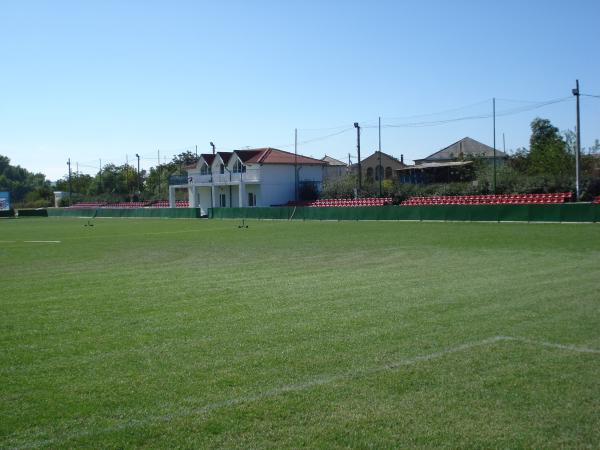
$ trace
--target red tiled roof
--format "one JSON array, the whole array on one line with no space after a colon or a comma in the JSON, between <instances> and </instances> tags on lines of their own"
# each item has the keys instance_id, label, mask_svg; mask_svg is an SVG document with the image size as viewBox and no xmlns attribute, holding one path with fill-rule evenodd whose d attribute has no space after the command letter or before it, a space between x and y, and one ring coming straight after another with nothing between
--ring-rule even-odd
<instances>
[{"instance_id":1,"label":"red tiled roof","mask_svg":"<svg viewBox=\"0 0 600 450\"><path fill-rule=\"evenodd\" d=\"M235 151L245 163L272 164L296 164L294 163L305 165L329 165L325 161L300 155L273 148L262 148L258 149Z\"/></svg>"},{"instance_id":2,"label":"red tiled roof","mask_svg":"<svg viewBox=\"0 0 600 450\"><path fill-rule=\"evenodd\" d=\"M244 163L258 155L263 151L258 149L256 150L236 150L235 152L241 160Z\"/></svg>"},{"instance_id":3,"label":"red tiled roof","mask_svg":"<svg viewBox=\"0 0 600 450\"><path fill-rule=\"evenodd\" d=\"M224 163L226 165L233 154L233 152L217 152L216 154L220 156Z\"/></svg>"},{"instance_id":4,"label":"red tiled roof","mask_svg":"<svg viewBox=\"0 0 600 450\"><path fill-rule=\"evenodd\" d=\"M205 160L208 165L211 165L214 160L215 156L214 154L201 154L201 157Z\"/></svg>"}]
</instances>

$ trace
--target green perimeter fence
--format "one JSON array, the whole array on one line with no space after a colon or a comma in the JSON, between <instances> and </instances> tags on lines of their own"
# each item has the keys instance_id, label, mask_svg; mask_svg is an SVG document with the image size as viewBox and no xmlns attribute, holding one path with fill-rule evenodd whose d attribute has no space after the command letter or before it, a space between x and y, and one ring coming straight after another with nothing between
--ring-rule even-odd
<instances>
[{"instance_id":1,"label":"green perimeter fence","mask_svg":"<svg viewBox=\"0 0 600 450\"><path fill-rule=\"evenodd\" d=\"M487 221L502 222L506 221L527 222L600 222L600 204L579 203L541 205L539 204L457 205L356 207L296 207L209 208L209 217L216 219L243 219L320 220L382 220L445 221ZM17 214L21 217L31 216L72 217L155 218L201 218L200 208L129 208L125 209L113 208L84 209L66 208L50 208L46 210L18 210ZM6 216L12 217L13 212L6 211Z\"/></svg>"},{"instance_id":2,"label":"green perimeter fence","mask_svg":"<svg viewBox=\"0 0 600 450\"><path fill-rule=\"evenodd\" d=\"M65 208L51 208L47 210L49 217L84 217L88 218L97 217L126 218L201 218L200 208L107 208L87 209Z\"/></svg>"},{"instance_id":3,"label":"green perimeter fence","mask_svg":"<svg viewBox=\"0 0 600 450\"><path fill-rule=\"evenodd\" d=\"M216 208L209 209L209 217L217 219L263 219L306 220L410 220L419 221L423 220L438 221L487 221L502 222L506 221L529 222L600 222L600 204L580 203L571 203L567 204L509 204L487 205L448 205L414 206L349 207L290 207Z\"/></svg>"}]
</instances>

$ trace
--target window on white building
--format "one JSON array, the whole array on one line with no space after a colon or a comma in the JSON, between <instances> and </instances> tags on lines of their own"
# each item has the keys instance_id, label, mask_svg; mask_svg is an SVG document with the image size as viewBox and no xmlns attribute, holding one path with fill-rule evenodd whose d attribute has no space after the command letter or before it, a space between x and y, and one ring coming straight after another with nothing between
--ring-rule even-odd
<instances>
[{"instance_id":1,"label":"window on white building","mask_svg":"<svg viewBox=\"0 0 600 450\"><path fill-rule=\"evenodd\" d=\"M224 164L220 164L220 174L224 174L225 170L225 168Z\"/></svg>"},{"instance_id":2,"label":"window on white building","mask_svg":"<svg viewBox=\"0 0 600 450\"><path fill-rule=\"evenodd\" d=\"M200 174L203 175L210 175L211 173L211 168L207 163L203 163L202 167L201 168Z\"/></svg>"},{"instance_id":3,"label":"window on white building","mask_svg":"<svg viewBox=\"0 0 600 450\"><path fill-rule=\"evenodd\" d=\"M233 173L241 173L246 172L246 166L242 164L240 160L237 160L234 165L233 169Z\"/></svg>"}]
</instances>

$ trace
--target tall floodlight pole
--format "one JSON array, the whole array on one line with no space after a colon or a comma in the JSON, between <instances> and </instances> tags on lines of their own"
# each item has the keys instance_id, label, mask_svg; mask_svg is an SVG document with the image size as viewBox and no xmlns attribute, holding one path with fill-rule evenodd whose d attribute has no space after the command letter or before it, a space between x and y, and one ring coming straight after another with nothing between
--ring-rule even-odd
<instances>
[{"instance_id":1,"label":"tall floodlight pole","mask_svg":"<svg viewBox=\"0 0 600 450\"><path fill-rule=\"evenodd\" d=\"M70 157L67 162L68 168L68 174L69 194L69 205L71 205L72 192L72 188L71 169L71 164Z\"/></svg>"},{"instance_id":2,"label":"tall floodlight pole","mask_svg":"<svg viewBox=\"0 0 600 450\"><path fill-rule=\"evenodd\" d=\"M358 186L359 196L362 189L362 169L361 165L360 144L360 127L358 121L353 124L357 131L357 137L358 169Z\"/></svg>"},{"instance_id":3,"label":"tall floodlight pole","mask_svg":"<svg viewBox=\"0 0 600 450\"><path fill-rule=\"evenodd\" d=\"M294 169L295 191L295 202L299 201L298 200L298 177L297 156L297 128L295 129L294 138Z\"/></svg>"},{"instance_id":4,"label":"tall floodlight pole","mask_svg":"<svg viewBox=\"0 0 600 450\"><path fill-rule=\"evenodd\" d=\"M572 90L572 94L576 97L576 152L575 156L576 164L576 201L579 201L580 195L580 153L581 149L580 147L581 143L580 136L580 99L579 80L576 80L576 88Z\"/></svg>"},{"instance_id":5,"label":"tall floodlight pole","mask_svg":"<svg viewBox=\"0 0 600 450\"><path fill-rule=\"evenodd\" d=\"M141 191L140 190L140 155L136 153L137 163L137 187L138 195L139 195Z\"/></svg>"},{"instance_id":6,"label":"tall floodlight pole","mask_svg":"<svg viewBox=\"0 0 600 450\"><path fill-rule=\"evenodd\" d=\"M496 194L496 105L495 98L493 98L493 193Z\"/></svg>"},{"instance_id":7,"label":"tall floodlight pole","mask_svg":"<svg viewBox=\"0 0 600 450\"><path fill-rule=\"evenodd\" d=\"M215 152L215 145L212 141L209 143L212 148L212 153L214 156Z\"/></svg>"},{"instance_id":8,"label":"tall floodlight pole","mask_svg":"<svg viewBox=\"0 0 600 450\"><path fill-rule=\"evenodd\" d=\"M379 182L379 197L382 197L382 187L383 169L382 164L381 143L381 117L379 117L378 120L378 148L379 160L378 164L379 164L378 170Z\"/></svg>"}]
</instances>

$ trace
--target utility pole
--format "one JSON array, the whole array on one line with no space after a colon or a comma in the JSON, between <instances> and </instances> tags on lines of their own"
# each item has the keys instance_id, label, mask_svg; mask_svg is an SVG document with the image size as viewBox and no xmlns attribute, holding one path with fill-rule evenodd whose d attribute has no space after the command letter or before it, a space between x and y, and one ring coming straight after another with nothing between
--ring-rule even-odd
<instances>
[{"instance_id":1,"label":"utility pole","mask_svg":"<svg viewBox=\"0 0 600 450\"><path fill-rule=\"evenodd\" d=\"M128 160L128 156L126 153L126 163L125 168L126 188L127 194L130 198L130 202L131 200L131 199L128 182L128 175L129 169Z\"/></svg>"},{"instance_id":2,"label":"utility pole","mask_svg":"<svg viewBox=\"0 0 600 450\"><path fill-rule=\"evenodd\" d=\"M99 176L100 192L103 193L102 173L102 162L100 158L99 161Z\"/></svg>"},{"instance_id":3,"label":"utility pole","mask_svg":"<svg viewBox=\"0 0 600 450\"><path fill-rule=\"evenodd\" d=\"M195 145L195 155L197 159L198 155L198 151L197 153L198 147L199 146Z\"/></svg>"},{"instance_id":4,"label":"utility pole","mask_svg":"<svg viewBox=\"0 0 600 450\"><path fill-rule=\"evenodd\" d=\"M493 98L493 193L496 194L496 105L495 98Z\"/></svg>"},{"instance_id":5,"label":"utility pole","mask_svg":"<svg viewBox=\"0 0 600 450\"><path fill-rule=\"evenodd\" d=\"M353 124L357 131L357 142L358 164L358 190L359 196L362 189L362 169L361 165L360 146L360 127L358 121Z\"/></svg>"},{"instance_id":6,"label":"utility pole","mask_svg":"<svg viewBox=\"0 0 600 450\"><path fill-rule=\"evenodd\" d=\"M137 161L137 187L138 195L141 193L140 188L140 158L139 154L136 153Z\"/></svg>"},{"instance_id":7,"label":"utility pole","mask_svg":"<svg viewBox=\"0 0 600 450\"><path fill-rule=\"evenodd\" d=\"M580 129L580 99L579 80L576 80L576 88L572 90L572 94L576 97L576 152L575 156L576 162L576 201L579 201L580 195L580 154L581 150Z\"/></svg>"},{"instance_id":8,"label":"utility pole","mask_svg":"<svg viewBox=\"0 0 600 450\"><path fill-rule=\"evenodd\" d=\"M503 141L503 153L505 153L506 155L505 140L505 134L503 131L502 135Z\"/></svg>"},{"instance_id":9,"label":"utility pole","mask_svg":"<svg viewBox=\"0 0 600 450\"><path fill-rule=\"evenodd\" d=\"M295 129L294 138L294 169L295 191L295 202L299 201L298 200L298 177L297 156L297 128Z\"/></svg>"},{"instance_id":10,"label":"utility pole","mask_svg":"<svg viewBox=\"0 0 600 450\"><path fill-rule=\"evenodd\" d=\"M67 162L68 168L68 174L69 194L69 206L71 206L72 193L72 189L71 170L71 164L70 157Z\"/></svg>"},{"instance_id":11,"label":"utility pole","mask_svg":"<svg viewBox=\"0 0 600 450\"><path fill-rule=\"evenodd\" d=\"M381 144L381 117L379 117L378 120L378 146L379 160L378 165L379 187L379 196L381 199L382 195L382 187L383 169L382 165Z\"/></svg>"},{"instance_id":12,"label":"utility pole","mask_svg":"<svg viewBox=\"0 0 600 450\"><path fill-rule=\"evenodd\" d=\"M158 193L160 199L161 189L161 176L160 157L160 151L158 148L157 153L157 166L156 168L158 176Z\"/></svg>"}]
</instances>

